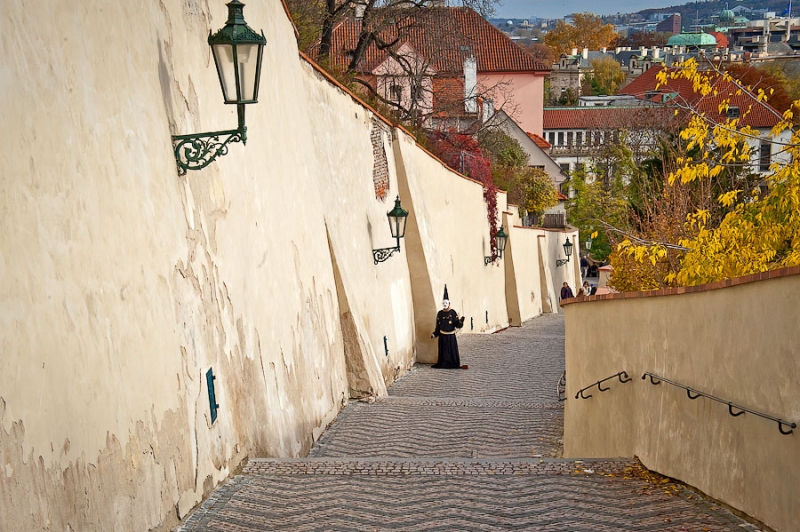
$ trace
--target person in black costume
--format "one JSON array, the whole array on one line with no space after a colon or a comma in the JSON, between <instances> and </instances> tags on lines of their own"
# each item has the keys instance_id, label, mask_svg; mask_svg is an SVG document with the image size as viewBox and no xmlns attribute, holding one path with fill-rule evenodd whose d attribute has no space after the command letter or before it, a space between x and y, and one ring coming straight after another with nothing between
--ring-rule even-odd
<instances>
[{"instance_id":1,"label":"person in black costume","mask_svg":"<svg viewBox=\"0 0 800 532\"><path fill-rule=\"evenodd\" d=\"M455 331L463 327L464 317L459 317L456 311L451 309L446 286L445 286L443 302L443 309L438 312L436 320L436 327L431 337L438 337L438 358L437 363L432 366L433 368L452 369L467 369L468 365L461 365Z\"/></svg>"}]
</instances>

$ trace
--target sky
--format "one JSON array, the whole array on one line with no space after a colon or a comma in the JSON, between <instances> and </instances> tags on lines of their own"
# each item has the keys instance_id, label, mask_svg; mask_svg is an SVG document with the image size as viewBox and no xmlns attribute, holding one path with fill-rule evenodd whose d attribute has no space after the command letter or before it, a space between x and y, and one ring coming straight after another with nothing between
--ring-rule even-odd
<instances>
[{"instance_id":1,"label":"sky","mask_svg":"<svg viewBox=\"0 0 800 532\"><path fill-rule=\"evenodd\" d=\"M500 0L500 4L496 6L497 18L528 18L532 17L547 18L561 18L571 13L578 12L589 12L599 15L608 15L618 13L631 13L650 8L660 8L683 4L686 0L612 0L608 1L588 0Z\"/></svg>"}]
</instances>

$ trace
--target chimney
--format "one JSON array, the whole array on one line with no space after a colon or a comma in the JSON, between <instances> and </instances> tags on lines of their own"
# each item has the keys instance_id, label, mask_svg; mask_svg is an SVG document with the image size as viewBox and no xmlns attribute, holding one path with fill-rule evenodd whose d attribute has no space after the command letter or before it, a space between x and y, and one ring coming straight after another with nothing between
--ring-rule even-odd
<instances>
[{"instance_id":1,"label":"chimney","mask_svg":"<svg viewBox=\"0 0 800 532\"><path fill-rule=\"evenodd\" d=\"M571 55L575 56L576 55L578 54L578 49L576 48L572 48L571 51Z\"/></svg>"},{"instance_id":2,"label":"chimney","mask_svg":"<svg viewBox=\"0 0 800 532\"><path fill-rule=\"evenodd\" d=\"M640 55L645 56L646 56L648 52L648 48L644 46L640 46Z\"/></svg>"},{"instance_id":3,"label":"chimney","mask_svg":"<svg viewBox=\"0 0 800 532\"><path fill-rule=\"evenodd\" d=\"M604 54L606 54L607 50L607 48L606 47L602 47L601 49L600 47L600 51Z\"/></svg>"},{"instance_id":4,"label":"chimney","mask_svg":"<svg viewBox=\"0 0 800 532\"><path fill-rule=\"evenodd\" d=\"M464 70L465 112L470 113L477 113L477 96L476 92L477 86L477 69L476 60L474 56L465 57L464 64Z\"/></svg>"},{"instance_id":5,"label":"chimney","mask_svg":"<svg viewBox=\"0 0 800 532\"><path fill-rule=\"evenodd\" d=\"M585 47L584 47L582 51L582 58L585 60L589 59L588 58L589 49Z\"/></svg>"},{"instance_id":6,"label":"chimney","mask_svg":"<svg viewBox=\"0 0 800 532\"><path fill-rule=\"evenodd\" d=\"M660 48L656 47L654 47L653 50L653 59L658 59L660 56Z\"/></svg>"},{"instance_id":7,"label":"chimney","mask_svg":"<svg viewBox=\"0 0 800 532\"><path fill-rule=\"evenodd\" d=\"M482 112L483 115L482 120L484 123L494 116L495 112L494 103L492 99L487 99L482 102L483 111Z\"/></svg>"},{"instance_id":8,"label":"chimney","mask_svg":"<svg viewBox=\"0 0 800 532\"><path fill-rule=\"evenodd\" d=\"M354 18L357 20L362 20L365 12L366 6L366 4L359 2L355 4L354 9Z\"/></svg>"}]
</instances>

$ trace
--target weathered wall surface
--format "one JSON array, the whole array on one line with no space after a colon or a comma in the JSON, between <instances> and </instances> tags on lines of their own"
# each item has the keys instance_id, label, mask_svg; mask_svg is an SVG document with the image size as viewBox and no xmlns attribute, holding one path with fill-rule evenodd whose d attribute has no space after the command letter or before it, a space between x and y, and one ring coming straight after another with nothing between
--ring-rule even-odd
<instances>
[{"instance_id":1,"label":"weathered wall surface","mask_svg":"<svg viewBox=\"0 0 800 532\"><path fill-rule=\"evenodd\" d=\"M455 174L436 159L417 147L412 138L404 134L398 134L395 146L396 157L400 162L398 171L402 192L405 185L408 189L409 204L412 208L405 240L408 268L414 284L414 313L417 342L417 357L420 362L436 362L436 340L429 338L434 329L436 312L440 309L445 284L447 285L452 307L461 315L466 316L464 332L480 332L494 330L506 326L508 319L505 297L505 276L501 261L485 266L484 257L490 255L490 231L482 188L480 184ZM498 213L505 209L505 194L498 195Z\"/></svg>"},{"instance_id":2,"label":"weathered wall surface","mask_svg":"<svg viewBox=\"0 0 800 532\"><path fill-rule=\"evenodd\" d=\"M350 313L363 362L364 393L385 393L385 382L414 360L408 275L392 266L383 271L372 270L369 224L385 229L386 202L375 200L369 114L298 61L292 28L278 2L248 6L247 17L268 36L260 104L248 107L249 145L231 145L230 154L206 169L177 178L169 135L234 127L235 109L222 103L206 40L209 29L221 27L227 14L222 4L172 2L131 5L108 2L86 8L53 4L49 10L10 5L3 18L3 117L18 127L2 132L4 144L13 155L0 162L3 197L1 342L5 369L0 376L0 435L4 472L0 490L0 529L146 530L186 513L248 455L302 456L350 393L332 256L349 291ZM219 418L212 426L204 374L210 367L215 371ZM391 356L383 355L383 334L393 339ZM18 101L42 102L22 108ZM346 165L331 152L348 156Z\"/></svg>"},{"instance_id":3,"label":"weathered wall surface","mask_svg":"<svg viewBox=\"0 0 800 532\"><path fill-rule=\"evenodd\" d=\"M559 258L563 258L563 240L568 236L572 241L578 238L577 230L570 232L557 231L528 227L507 223L509 238L505 255L507 283L507 298L509 310L510 323L516 326L543 313L558 312L561 283L567 281L574 289L578 283L580 273L575 271L574 260L561 267L556 267L555 261ZM509 288L513 283L513 290Z\"/></svg>"},{"instance_id":4,"label":"weathered wall surface","mask_svg":"<svg viewBox=\"0 0 800 532\"><path fill-rule=\"evenodd\" d=\"M565 455L572 457L638 456L646 467L683 481L781 531L797 530L796 510L800 501L800 432L782 436L777 423L751 414L731 417L727 406L703 397L690 401L685 390L663 382L656 386L640 378L647 371L744 407L795 423L800 422L800 359L798 355L800 313L793 296L800 288L800 271L785 270L782 277L740 284L749 278L736 279L729 288L693 287L698 291L676 295L624 294L624 299L587 301L565 304L567 393L565 412ZM575 400L579 389L624 370L634 380L623 385L616 379L603 384L611 389L601 394L593 387L590 400Z\"/></svg>"},{"instance_id":5,"label":"weathered wall surface","mask_svg":"<svg viewBox=\"0 0 800 532\"><path fill-rule=\"evenodd\" d=\"M170 135L235 128L236 108L223 104L206 37L227 19L223 3L170 0L132 4L104 0L88 5L6 3L0 20L0 115L8 125L0 133L7 155L0 160L0 353L0 530L141 530L170 528L249 456L302 456L349 397L379 394L416 359L430 362L434 343L428 339L446 282L455 308L474 321L474 333L507 325L506 265L483 266L490 235L481 186L449 171L400 130L393 130L298 57L294 32L280 2L248 3L245 18L267 36L259 104L247 107L248 143L230 145L229 154L203 170L177 177ZM402 252L374 266L371 249L392 246L385 216L398 192L412 215ZM211 423L205 373L213 368L220 417Z\"/></svg>"},{"instance_id":6,"label":"weathered wall surface","mask_svg":"<svg viewBox=\"0 0 800 532\"><path fill-rule=\"evenodd\" d=\"M548 289L547 293L551 294L553 299L553 313L559 312L560 292L564 282L568 283L574 295L582 283L580 269L579 235L577 230L570 229L562 230L548 230L540 254L540 271L543 276ZM559 266L557 261L566 259L565 252L563 247L567 239L573 244L572 254L568 262Z\"/></svg>"},{"instance_id":7,"label":"weathered wall surface","mask_svg":"<svg viewBox=\"0 0 800 532\"><path fill-rule=\"evenodd\" d=\"M414 335L410 280L402 252L379 264L374 265L372 250L395 246L397 242L391 236L386 213L394 207L394 200L400 193L398 186L391 127L360 105L347 93L334 87L308 64L303 65L308 78L304 83L309 89L309 97L304 106L312 128L307 133L313 144L314 158L307 161L310 171L316 174L315 187L320 195L331 248L341 278L343 292L339 296L346 298L348 309L341 312L346 333L352 332L355 351L348 350L348 361L356 357L372 374L383 375L381 379L370 378L368 386L351 386L352 395L385 394L385 383L391 383L399 372L408 368L413 360Z\"/></svg>"}]
</instances>

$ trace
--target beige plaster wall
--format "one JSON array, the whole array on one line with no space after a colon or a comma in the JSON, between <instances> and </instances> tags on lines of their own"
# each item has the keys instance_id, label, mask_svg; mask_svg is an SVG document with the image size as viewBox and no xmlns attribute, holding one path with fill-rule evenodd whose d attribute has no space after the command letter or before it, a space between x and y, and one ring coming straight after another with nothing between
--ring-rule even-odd
<instances>
[{"instance_id":1,"label":"beige plaster wall","mask_svg":"<svg viewBox=\"0 0 800 532\"><path fill-rule=\"evenodd\" d=\"M401 196L405 197L403 186L408 187L409 204L413 209L409 218L406 238L408 266L414 287L414 311L418 362L433 363L437 360L436 341L429 337L435 326L436 312L440 309L444 286L447 285L452 307L466 318L463 333L488 332L508 325L508 316L505 298L505 271L500 260L485 266L484 257L490 255L490 232L481 185L450 170L438 160L418 148L412 138L398 129L394 146L401 186ZM505 195L501 194L498 200L498 210L502 213L506 206Z\"/></svg>"},{"instance_id":2,"label":"beige plaster wall","mask_svg":"<svg viewBox=\"0 0 800 532\"><path fill-rule=\"evenodd\" d=\"M685 390L664 383L654 386L640 377L647 371L742 406L790 421L800 423L800 359L796 354L800 338L800 316L794 296L800 288L800 274L677 295L635 297L651 293L625 294L623 299L582 301L565 305L567 393L565 412L565 457L638 456L646 467L685 482L781 531L797 530L796 508L800 502L800 432L782 436L777 423L749 414L730 417L727 406L703 397L690 401ZM589 400L575 400L577 390L624 370L633 380L627 384L609 380L610 391L599 393L595 387Z\"/></svg>"},{"instance_id":3,"label":"beige plaster wall","mask_svg":"<svg viewBox=\"0 0 800 532\"><path fill-rule=\"evenodd\" d=\"M385 244L387 202L374 199L369 113L298 60L293 30L279 2L248 4L246 18L267 35L260 104L247 107L248 143L230 145L229 154L203 170L177 177L169 135L233 128L236 108L224 106L206 41L209 30L223 26L227 14L223 3L173 1L132 4L106 1L89 5L7 5L0 21L0 46L4 59L0 111L9 127L0 134L8 155L0 160L0 218L0 336L4 371L0 373L0 444L3 472L0 482L0 530L144 530L168 527L192 508L248 456L302 456L351 393L341 323L351 323L367 393L385 394L385 385L414 360L409 277L400 258L378 270L372 263L371 248ZM211 425L204 374L211 367L215 371L219 419ZM349 300L348 317L341 312L337 275ZM383 335L389 337L390 355L383 354Z\"/></svg>"},{"instance_id":4,"label":"beige plaster wall","mask_svg":"<svg viewBox=\"0 0 800 532\"><path fill-rule=\"evenodd\" d=\"M267 35L259 104L247 107L248 143L230 145L228 154L203 170L177 177L170 135L234 128L235 107L223 105L206 37L226 21L225 3L170 0L132 4L104 0L85 5L54 2L6 5L0 18L0 115L8 125L0 133L7 155L0 160L0 345L4 366L0 377L0 530L167 530L250 456L303 456L350 396L379 395L416 360L433 362L435 345L429 337L446 282L455 308L474 321L474 332L488 332L508 325L507 276L516 270L503 261L485 267L489 232L481 186L448 170L401 131L381 128L389 171L388 197L376 199L370 134L376 122L372 113L298 57L293 29L279 1L247 4L247 22ZM411 215L401 252L377 266L371 249L392 246L385 216L398 192ZM204 375L214 369L219 418L211 423ZM498 204L509 226L520 221L501 193ZM550 251L538 250L541 265Z\"/></svg>"},{"instance_id":5,"label":"beige plaster wall","mask_svg":"<svg viewBox=\"0 0 800 532\"><path fill-rule=\"evenodd\" d=\"M540 236L545 237L545 231L538 229L507 224L509 237L504 258L506 267L512 270L508 275L509 280L513 279L516 286L512 293L508 295L511 325L520 326L523 322L541 314L543 310L543 301L547 296L546 292L543 296L539 263L539 254Z\"/></svg>"},{"instance_id":6,"label":"beige plaster wall","mask_svg":"<svg viewBox=\"0 0 800 532\"><path fill-rule=\"evenodd\" d=\"M560 292L564 282L567 282L575 295L582 282L580 272L579 248L577 244L579 236L578 230L573 228L564 230L555 230L549 229L545 230L545 242L542 248L540 261L543 266L547 286L553 295L556 304L553 313L558 312L560 297ZM563 247L567 237L573 245L573 250L569 262L559 266L557 261L566 258Z\"/></svg>"},{"instance_id":7,"label":"beige plaster wall","mask_svg":"<svg viewBox=\"0 0 800 532\"><path fill-rule=\"evenodd\" d=\"M394 200L400 194L394 157L392 129L342 90L333 86L308 64L303 65L308 79L303 84L309 88L309 96L305 107L313 129L308 131L315 157L306 162L314 173L333 253L343 282L344 296L348 299L349 312L360 347L357 355L367 367L376 369L383 379L371 379L368 389L353 390L355 396L367 394L386 395L386 383L390 383L413 363L414 347L413 310L410 281L402 244L400 252L378 265L374 264L372 250L395 246L396 242L391 236L386 213L394 207ZM370 134L373 129L379 130L389 169L390 185L383 198L377 198L373 177L374 157ZM383 339L384 335L387 339L388 356Z\"/></svg>"}]
</instances>

